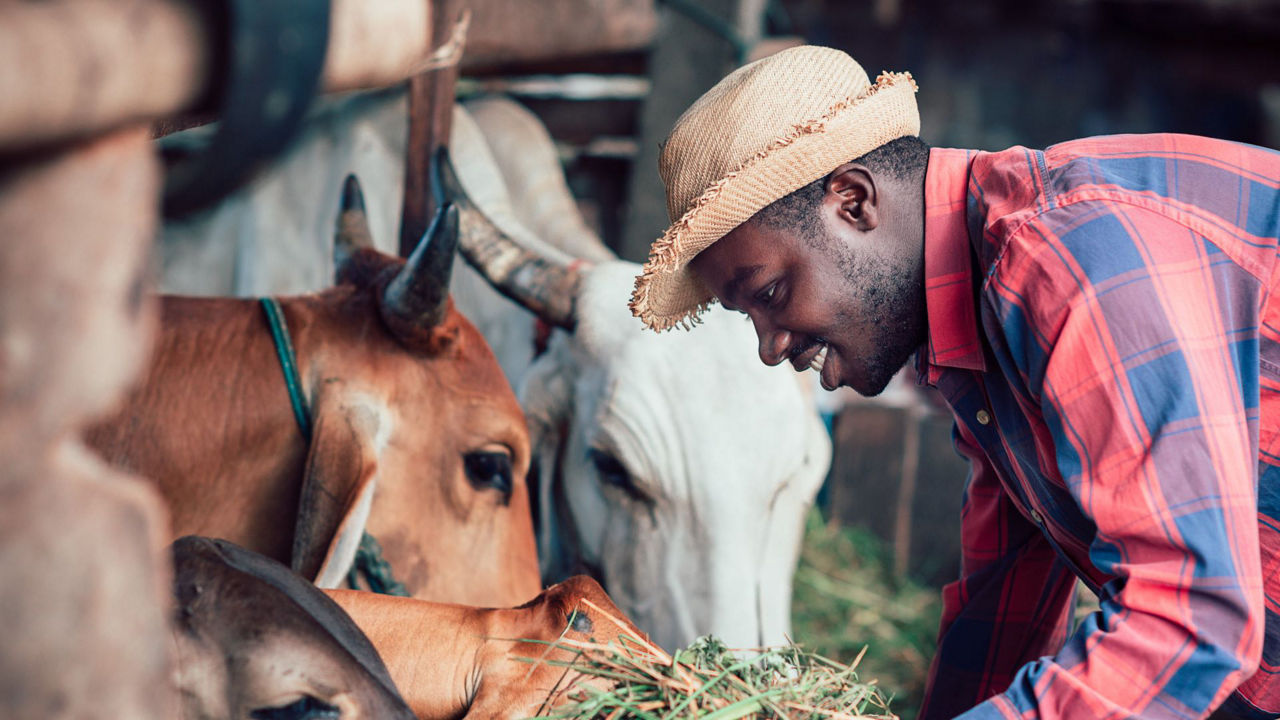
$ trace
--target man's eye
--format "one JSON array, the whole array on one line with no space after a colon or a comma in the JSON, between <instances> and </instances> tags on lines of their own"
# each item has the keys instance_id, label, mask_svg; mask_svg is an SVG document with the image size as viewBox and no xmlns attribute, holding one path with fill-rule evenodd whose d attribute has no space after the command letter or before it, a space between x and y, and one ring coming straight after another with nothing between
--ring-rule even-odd
<instances>
[{"instance_id":1,"label":"man's eye","mask_svg":"<svg viewBox=\"0 0 1280 720\"><path fill-rule=\"evenodd\" d=\"M756 297L759 302L766 305L771 304L776 294L778 283L773 283L757 293Z\"/></svg>"}]
</instances>

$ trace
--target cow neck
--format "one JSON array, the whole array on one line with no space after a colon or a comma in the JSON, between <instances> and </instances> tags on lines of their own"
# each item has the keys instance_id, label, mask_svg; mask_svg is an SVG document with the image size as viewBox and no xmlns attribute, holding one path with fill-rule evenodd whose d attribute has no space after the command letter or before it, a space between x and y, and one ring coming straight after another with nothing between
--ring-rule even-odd
<instances>
[{"instance_id":1,"label":"cow neck","mask_svg":"<svg viewBox=\"0 0 1280 720\"><path fill-rule=\"evenodd\" d=\"M309 404L303 390L296 357L285 316L278 301L272 297L261 297L259 301L264 311L288 392L296 422L305 442L309 445L312 438L312 422ZM351 589L359 589L359 579L362 575L369 589L376 593L408 597L409 593L404 585L396 580L389 562L383 556L381 546L366 530L362 535L347 581Z\"/></svg>"}]
</instances>

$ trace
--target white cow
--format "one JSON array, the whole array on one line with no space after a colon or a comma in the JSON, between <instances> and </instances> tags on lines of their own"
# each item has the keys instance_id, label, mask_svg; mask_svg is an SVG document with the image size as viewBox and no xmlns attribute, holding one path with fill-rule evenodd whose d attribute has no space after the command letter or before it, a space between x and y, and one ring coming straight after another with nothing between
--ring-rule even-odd
<instances>
[{"instance_id":1,"label":"white cow","mask_svg":"<svg viewBox=\"0 0 1280 720\"><path fill-rule=\"evenodd\" d=\"M537 190L519 186L530 178L515 158L555 157L547 136L515 138L507 121L523 112L508 103L487 101L475 107L490 140L465 112L456 113L451 147L461 181L479 211L509 238L491 237L548 262L552 272L577 275L570 332L555 332L544 355L533 358L535 318L495 292L486 280L459 263L454 272L454 301L485 334L519 392L534 435L539 479L539 539L545 580L552 581L575 569L594 572L625 612L665 647L681 647L700 634L715 633L733 645L746 647L782 641L789 628L791 579L800 543L803 518L830 463L830 444L803 379L786 368L766 368L756 359L754 330L745 319L716 308L696 333L652 334L630 315L627 303L639 265L618 261L582 227L563 185ZM166 229L165 288L255 294L322 288L329 277L330 238L339 186L348 172L355 172L366 189L372 231L380 248L393 248L400 198L406 116L403 98L386 94L350 98L318 112L308 132L281 165L215 211L191 223ZM222 279L214 283L200 268L221 251ZM548 223L568 217L580 227L565 241ZM505 195L507 181L521 189L516 205ZM542 231L537 234L520 224L519 214ZM515 272L505 279L529 280L529 273ZM559 203L559 210L546 214L547 203ZM543 242L559 237L563 249ZM589 262L570 271L574 258Z\"/></svg>"}]
</instances>

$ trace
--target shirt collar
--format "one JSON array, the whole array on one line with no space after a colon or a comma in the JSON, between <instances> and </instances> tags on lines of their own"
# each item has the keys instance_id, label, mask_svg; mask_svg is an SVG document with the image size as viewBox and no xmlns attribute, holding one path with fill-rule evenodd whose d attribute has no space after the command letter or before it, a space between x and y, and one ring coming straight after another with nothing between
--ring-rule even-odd
<instances>
[{"instance_id":1,"label":"shirt collar","mask_svg":"<svg viewBox=\"0 0 1280 720\"><path fill-rule=\"evenodd\" d=\"M924 379L933 385L944 367L984 371L986 367L979 334L973 280L973 268L966 219L970 165L976 152L964 150L931 148L925 183L924 265L928 337Z\"/></svg>"}]
</instances>

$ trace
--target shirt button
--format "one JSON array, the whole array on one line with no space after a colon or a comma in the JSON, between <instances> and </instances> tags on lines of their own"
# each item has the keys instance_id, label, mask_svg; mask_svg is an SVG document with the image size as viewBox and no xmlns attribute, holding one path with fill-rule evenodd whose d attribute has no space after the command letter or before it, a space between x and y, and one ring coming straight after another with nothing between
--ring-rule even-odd
<instances>
[{"instance_id":1,"label":"shirt button","mask_svg":"<svg viewBox=\"0 0 1280 720\"><path fill-rule=\"evenodd\" d=\"M1043 525L1044 522L1043 517L1037 510L1033 509L1030 512L1031 519L1038 525Z\"/></svg>"},{"instance_id":2,"label":"shirt button","mask_svg":"<svg viewBox=\"0 0 1280 720\"><path fill-rule=\"evenodd\" d=\"M985 426L989 424L991 420L990 414L985 409L977 411L976 416L977 422L982 425Z\"/></svg>"}]
</instances>

